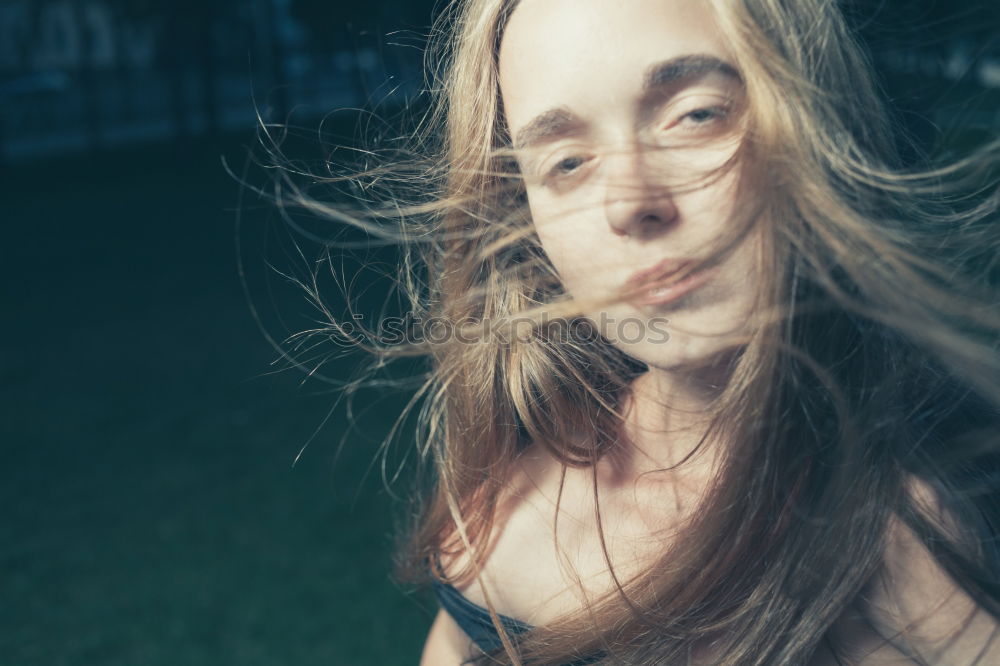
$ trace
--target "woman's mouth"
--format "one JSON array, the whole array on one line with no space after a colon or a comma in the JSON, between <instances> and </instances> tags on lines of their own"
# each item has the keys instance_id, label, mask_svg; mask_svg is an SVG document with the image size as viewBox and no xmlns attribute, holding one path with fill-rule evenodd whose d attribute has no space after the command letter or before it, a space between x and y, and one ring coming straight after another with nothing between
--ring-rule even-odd
<instances>
[{"instance_id":1,"label":"woman's mouth","mask_svg":"<svg viewBox=\"0 0 1000 666\"><path fill-rule=\"evenodd\" d=\"M636 305L662 305L676 300L698 287L710 278L714 271L707 269L702 269L691 273L679 280L675 278L676 270L652 282L644 283L641 287L629 285L636 293L628 300Z\"/></svg>"}]
</instances>

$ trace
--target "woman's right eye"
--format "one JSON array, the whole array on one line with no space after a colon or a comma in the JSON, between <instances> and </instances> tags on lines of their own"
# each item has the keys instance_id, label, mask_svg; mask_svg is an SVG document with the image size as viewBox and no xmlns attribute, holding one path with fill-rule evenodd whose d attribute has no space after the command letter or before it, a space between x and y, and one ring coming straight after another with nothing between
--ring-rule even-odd
<instances>
[{"instance_id":1,"label":"woman's right eye","mask_svg":"<svg viewBox=\"0 0 1000 666\"><path fill-rule=\"evenodd\" d=\"M586 158L579 156L571 156L559 160L549 169L546 175L550 178L556 178L569 175L575 171L586 162Z\"/></svg>"}]
</instances>

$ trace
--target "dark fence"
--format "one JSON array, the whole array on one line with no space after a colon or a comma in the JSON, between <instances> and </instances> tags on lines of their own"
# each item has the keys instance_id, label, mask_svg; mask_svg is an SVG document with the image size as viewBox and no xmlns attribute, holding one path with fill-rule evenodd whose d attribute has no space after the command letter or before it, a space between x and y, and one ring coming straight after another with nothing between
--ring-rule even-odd
<instances>
[{"instance_id":1,"label":"dark fence","mask_svg":"<svg viewBox=\"0 0 1000 666\"><path fill-rule=\"evenodd\" d=\"M13 162L43 156L105 149L128 143L174 140L226 131L253 129L258 111L266 121L284 121L293 110L297 118L316 117L339 108L403 100L419 92L423 25L430 21L431 3L419 0L387 0L367 4L329 0L0 0L0 161ZM995 24L959 12L965 19L960 35L948 35L934 15L925 15L919 29L877 35L876 62L891 80L907 81L908 90L926 91L925 99L915 104L929 126L946 127L956 124L996 129L1000 126L1000 52ZM870 33L896 21L895 14L881 10L865 26ZM879 3L883 6L899 5L911 18L918 3Z\"/></svg>"}]
</instances>

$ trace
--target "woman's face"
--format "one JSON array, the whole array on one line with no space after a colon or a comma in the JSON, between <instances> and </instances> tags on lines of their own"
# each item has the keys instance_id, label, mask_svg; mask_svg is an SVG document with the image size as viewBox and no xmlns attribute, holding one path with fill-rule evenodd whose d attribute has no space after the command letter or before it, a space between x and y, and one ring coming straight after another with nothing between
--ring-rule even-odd
<instances>
[{"instance_id":1,"label":"woman's face","mask_svg":"<svg viewBox=\"0 0 1000 666\"><path fill-rule=\"evenodd\" d=\"M541 243L570 295L579 298L608 296L635 279L652 286L630 301L588 315L617 347L656 368L681 367L707 360L733 336L746 335L759 281L760 251L758 236L752 235L720 264L695 275L671 293L651 284L678 261L706 255L712 242L720 239L737 207L738 168L711 179L705 178L735 155L740 139L743 86L704 0L522 0L508 22L499 54L500 84L506 120L525 182L531 214Z\"/></svg>"}]
</instances>

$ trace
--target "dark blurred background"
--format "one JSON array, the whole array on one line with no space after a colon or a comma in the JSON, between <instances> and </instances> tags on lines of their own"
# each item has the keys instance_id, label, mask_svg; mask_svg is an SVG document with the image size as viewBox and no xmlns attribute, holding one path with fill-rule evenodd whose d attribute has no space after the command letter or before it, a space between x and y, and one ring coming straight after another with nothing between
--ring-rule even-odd
<instances>
[{"instance_id":1,"label":"dark blurred background","mask_svg":"<svg viewBox=\"0 0 1000 666\"><path fill-rule=\"evenodd\" d=\"M0 338L0 665L179 664L415 664L435 607L427 594L394 583L390 575L393 522L405 484L385 485L399 456L390 455L386 474L373 462L377 445L409 397L404 390L360 392L351 417L323 377L347 379L362 358L299 346L296 356L322 370L310 378L283 359L272 343L314 326L320 315L289 279L310 265L309 239L288 227L267 200L241 187L227 168L256 187L268 183L268 171L247 164L248 148L261 157L258 121L289 125L288 152L318 165L331 144L369 145L374 133L384 137L423 107L422 49L434 9L430 1L244 0L0 0L0 171L4 326ZM883 86L915 145L931 155L964 155L1000 131L1000 20L997 2L887 0L849 3L850 17L870 45Z\"/></svg>"}]
</instances>

